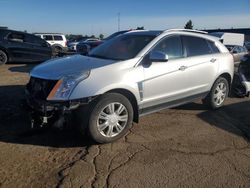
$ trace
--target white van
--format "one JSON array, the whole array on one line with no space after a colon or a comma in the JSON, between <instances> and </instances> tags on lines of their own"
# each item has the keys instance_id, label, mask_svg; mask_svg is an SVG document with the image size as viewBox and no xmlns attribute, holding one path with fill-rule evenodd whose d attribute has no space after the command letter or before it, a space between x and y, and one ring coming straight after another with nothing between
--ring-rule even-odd
<instances>
[{"instance_id":1,"label":"white van","mask_svg":"<svg viewBox=\"0 0 250 188\"><path fill-rule=\"evenodd\" d=\"M51 46L53 50L53 52L58 53L64 52L67 51L67 41L65 35L58 33L34 33L35 35L40 37L48 42Z\"/></svg>"}]
</instances>

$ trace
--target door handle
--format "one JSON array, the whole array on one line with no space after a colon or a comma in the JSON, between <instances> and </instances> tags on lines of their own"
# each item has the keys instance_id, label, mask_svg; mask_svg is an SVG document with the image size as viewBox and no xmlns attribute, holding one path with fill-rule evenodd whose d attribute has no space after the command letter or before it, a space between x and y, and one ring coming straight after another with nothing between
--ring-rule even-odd
<instances>
[{"instance_id":1,"label":"door handle","mask_svg":"<svg viewBox=\"0 0 250 188\"><path fill-rule=\"evenodd\" d=\"M185 66L182 66L178 69L181 71L183 71L187 69L189 67Z\"/></svg>"},{"instance_id":2,"label":"door handle","mask_svg":"<svg viewBox=\"0 0 250 188\"><path fill-rule=\"evenodd\" d=\"M213 58L209 61L213 63L218 59Z\"/></svg>"}]
</instances>

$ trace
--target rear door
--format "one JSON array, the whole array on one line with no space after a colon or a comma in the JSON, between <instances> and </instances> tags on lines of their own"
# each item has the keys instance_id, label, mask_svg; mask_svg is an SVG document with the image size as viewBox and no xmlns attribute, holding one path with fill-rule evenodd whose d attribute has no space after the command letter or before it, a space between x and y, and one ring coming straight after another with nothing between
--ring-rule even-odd
<instances>
[{"instance_id":1,"label":"rear door","mask_svg":"<svg viewBox=\"0 0 250 188\"><path fill-rule=\"evenodd\" d=\"M219 51L215 45L213 41L208 40L194 36L183 35L182 37L184 52L186 59L185 65L186 69L184 70L187 75L188 87L189 95L193 96L196 95L204 94L210 90L211 85L216 77L218 69L219 55L220 55Z\"/></svg>"},{"instance_id":2,"label":"rear door","mask_svg":"<svg viewBox=\"0 0 250 188\"><path fill-rule=\"evenodd\" d=\"M51 56L51 49L47 43L42 39L36 36L30 34L26 36L25 43L26 43L32 46L32 50L30 51L31 55L31 60L34 61L43 61L49 59Z\"/></svg>"},{"instance_id":3,"label":"rear door","mask_svg":"<svg viewBox=\"0 0 250 188\"><path fill-rule=\"evenodd\" d=\"M7 35L8 44L8 48L13 57L13 60L16 61L28 61L30 60L32 55L31 56L32 45L30 44L25 43L26 37L27 36L23 33L17 32L12 32Z\"/></svg>"}]
</instances>

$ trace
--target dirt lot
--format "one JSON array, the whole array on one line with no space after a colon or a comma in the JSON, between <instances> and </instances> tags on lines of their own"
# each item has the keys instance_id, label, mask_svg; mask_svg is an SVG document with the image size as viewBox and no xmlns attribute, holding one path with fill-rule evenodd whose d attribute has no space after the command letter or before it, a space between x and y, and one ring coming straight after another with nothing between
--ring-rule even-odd
<instances>
[{"instance_id":1,"label":"dirt lot","mask_svg":"<svg viewBox=\"0 0 250 188\"><path fill-rule=\"evenodd\" d=\"M24 86L28 80L28 72L33 65L29 66L22 64L0 65L0 171L0 187L122 187L231 187L250 187L250 100L246 99L229 98L225 107L216 111L209 111L201 105L200 101L177 108L159 112L142 118L139 124L135 124L126 137L112 144L100 145L94 145L74 130L37 132L29 132L29 117L22 108L21 104L24 97Z\"/></svg>"}]
</instances>

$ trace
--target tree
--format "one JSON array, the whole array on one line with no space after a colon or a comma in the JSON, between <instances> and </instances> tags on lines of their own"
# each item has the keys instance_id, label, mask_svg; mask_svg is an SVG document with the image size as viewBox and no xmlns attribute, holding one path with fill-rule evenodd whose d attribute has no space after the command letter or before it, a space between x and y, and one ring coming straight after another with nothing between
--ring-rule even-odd
<instances>
[{"instance_id":1,"label":"tree","mask_svg":"<svg viewBox=\"0 0 250 188\"><path fill-rule=\"evenodd\" d=\"M191 20L189 20L186 24L184 28L185 29L193 29L193 24Z\"/></svg>"},{"instance_id":2,"label":"tree","mask_svg":"<svg viewBox=\"0 0 250 188\"><path fill-rule=\"evenodd\" d=\"M102 41L104 37L104 35L102 34L100 34L99 37Z\"/></svg>"}]
</instances>

